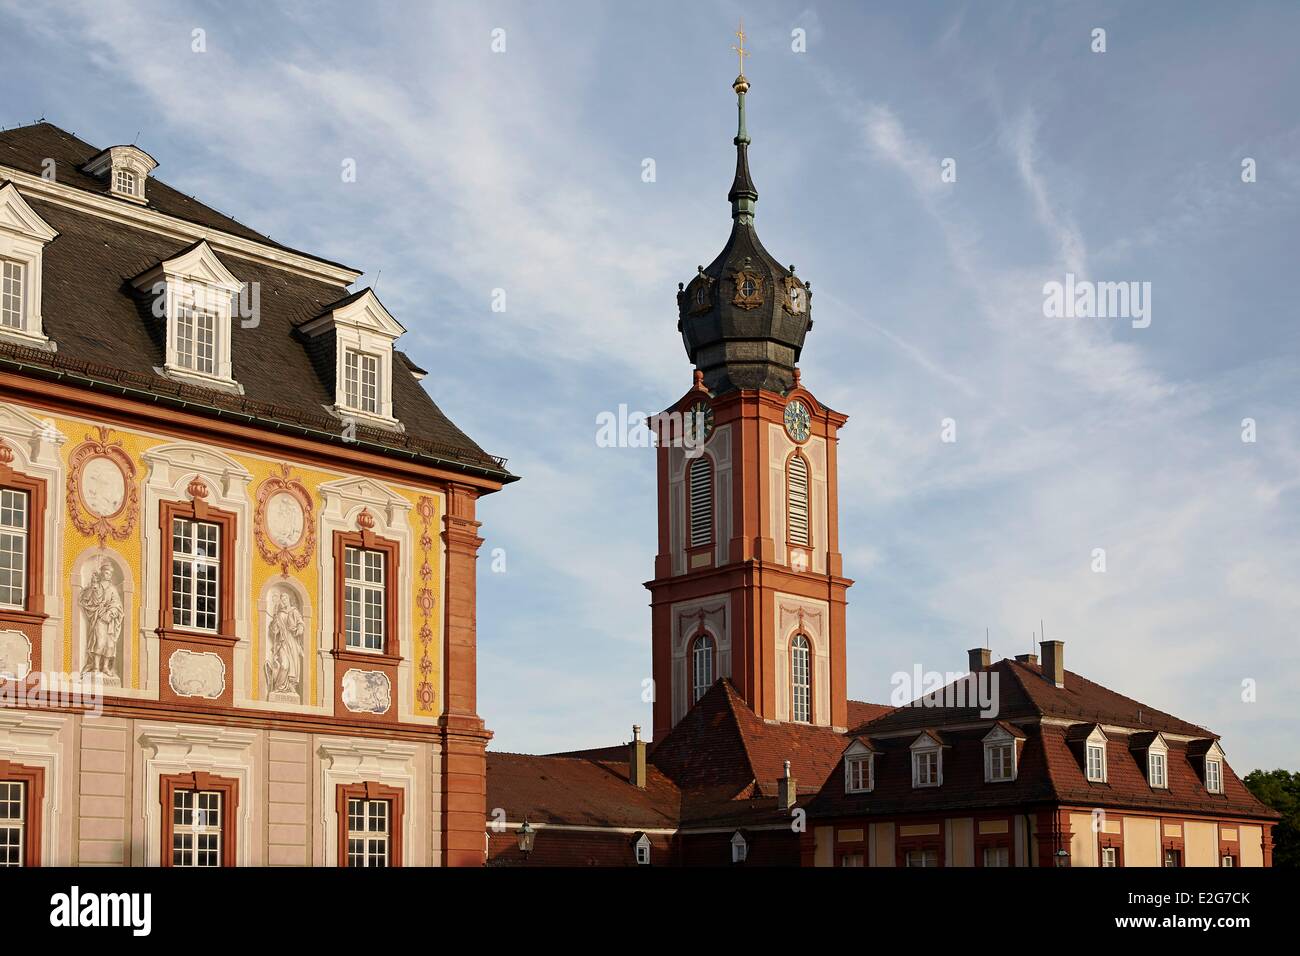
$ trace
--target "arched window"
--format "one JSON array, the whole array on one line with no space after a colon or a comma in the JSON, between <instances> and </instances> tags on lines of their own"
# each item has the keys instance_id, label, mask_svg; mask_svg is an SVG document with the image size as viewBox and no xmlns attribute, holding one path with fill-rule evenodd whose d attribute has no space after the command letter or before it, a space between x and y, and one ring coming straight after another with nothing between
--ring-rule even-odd
<instances>
[{"instance_id":1,"label":"arched window","mask_svg":"<svg viewBox=\"0 0 1300 956\"><path fill-rule=\"evenodd\" d=\"M690 463L688 474L689 531L689 547L696 547L709 544L713 536L713 476L711 464L706 455L701 455Z\"/></svg>"},{"instance_id":2,"label":"arched window","mask_svg":"<svg viewBox=\"0 0 1300 956\"><path fill-rule=\"evenodd\" d=\"M692 677L692 703L696 702L708 691L714 680L714 655L715 647L713 639L708 633L701 633L695 640L691 655Z\"/></svg>"},{"instance_id":3,"label":"arched window","mask_svg":"<svg viewBox=\"0 0 1300 956\"><path fill-rule=\"evenodd\" d=\"M789 460L787 476L788 534L790 544L806 547L810 546L809 525L809 495L807 462L801 456L796 454Z\"/></svg>"},{"instance_id":4,"label":"arched window","mask_svg":"<svg viewBox=\"0 0 1300 956\"><path fill-rule=\"evenodd\" d=\"M791 677L791 713L793 721L811 723L811 644L805 635L799 634L792 640L790 653Z\"/></svg>"}]
</instances>

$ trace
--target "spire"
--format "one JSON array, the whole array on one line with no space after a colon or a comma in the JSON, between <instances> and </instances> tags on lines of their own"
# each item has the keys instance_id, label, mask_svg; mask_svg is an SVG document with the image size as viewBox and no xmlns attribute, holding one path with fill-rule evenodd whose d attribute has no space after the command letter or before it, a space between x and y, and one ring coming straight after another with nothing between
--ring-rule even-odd
<instances>
[{"instance_id":1,"label":"spire","mask_svg":"<svg viewBox=\"0 0 1300 956\"><path fill-rule=\"evenodd\" d=\"M743 73L743 60L749 54L744 47L743 19L736 34L739 43L731 48L738 54L740 72L732 86L738 98L738 132L733 141L737 149L736 172L728 198L732 205L732 218L740 225L752 225L758 195L750 174L747 158L747 150L751 141L747 132L745 110L745 97L750 87L749 82Z\"/></svg>"}]
</instances>

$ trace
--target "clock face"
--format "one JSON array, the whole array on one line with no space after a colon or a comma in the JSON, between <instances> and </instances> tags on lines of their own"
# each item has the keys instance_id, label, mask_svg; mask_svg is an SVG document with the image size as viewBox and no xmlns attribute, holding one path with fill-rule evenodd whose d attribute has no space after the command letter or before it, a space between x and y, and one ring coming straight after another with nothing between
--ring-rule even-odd
<instances>
[{"instance_id":1,"label":"clock face","mask_svg":"<svg viewBox=\"0 0 1300 956\"><path fill-rule=\"evenodd\" d=\"M712 408L708 403L701 400L696 402L686 410L683 426L684 432L691 444L701 444L711 437L714 425L714 413ZM698 435L697 429L702 426L703 430L702 440Z\"/></svg>"},{"instance_id":2,"label":"clock face","mask_svg":"<svg viewBox=\"0 0 1300 956\"><path fill-rule=\"evenodd\" d=\"M807 440L810 434L810 415L808 409L801 401L796 400L790 402L786 407L784 414L784 423L788 434L794 441L801 443Z\"/></svg>"}]
</instances>

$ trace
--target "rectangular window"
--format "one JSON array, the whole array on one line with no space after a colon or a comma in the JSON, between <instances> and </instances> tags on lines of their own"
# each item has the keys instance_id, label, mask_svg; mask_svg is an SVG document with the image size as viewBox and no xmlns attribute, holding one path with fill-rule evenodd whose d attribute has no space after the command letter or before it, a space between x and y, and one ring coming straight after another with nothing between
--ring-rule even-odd
<instances>
[{"instance_id":1,"label":"rectangular window","mask_svg":"<svg viewBox=\"0 0 1300 956\"><path fill-rule=\"evenodd\" d=\"M10 328L20 329L24 327L24 309L25 265L5 258L0 279L0 325Z\"/></svg>"},{"instance_id":2,"label":"rectangular window","mask_svg":"<svg viewBox=\"0 0 1300 956\"><path fill-rule=\"evenodd\" d=\"M179 867L222 867L221 853L223 842L222 794L218 791L192 790L173 790L172 821L172 865Z\"/></svg>"},{"instance_id":3,"label":"rectangular window","mask_svg":"<svg viewBox=\"0 0 1300 956\"><path fill-rule=\"evenodd\" d=\"M26 608L27 586L27 571L29 544L29 497L27 493L13 489L0 489L0 606L21 609Z\"/></svg>"},{"instance_id":4,"label":"rectangular window","mask_svg":"<svg viewBox=\"0 0 1300 956\"><path fill-rule=\"evenodd\" d=\"M1221 857L1221 867L1226 868L1230 868L1235 867L1236 863L1234 856L1226 854Z\"/></svg>"},{"instance_id":5,"label":"rectangular window","mask_svg":"<svg viewBox=\"0 0 1300 956\"><path fill-rule=\"evenodd\" d=\"M807 465L803 458L797 454L789 460L788 473L788 494L789 540L791 544L806 547L810 545L808 503L808 476Z\"/></svg>"},{"instance_id":6,"label":"rectangular window","mask_svg":"<svg viewBox=\"0 0 1300 956\"><path fill-rule=\"evenodd\" d=\"M385 644L386 589L385 584L385 553L346 545L344 552L344 592L345 644L348 649L383 652Z\"/></svg>"},{"instance_id":7,"label":"rectangular window","mask_svg":"<svg viewBox=\"0 0 1300 956\"><path fill-rule=\"evenodd\" d=\"M713 474L709 459L702 455L691 462L688 470L689 524L689 547L697 547L709 544L713 537Z\"/></svg>"},{"instance_id":8,"label":"rectangular window","mask_svg":"<svg viewBox=\"0 0 1300 956\"><path fill-rule=\"evenodd\" d=\"M939 764L940 756L937 751L926 751L913 753L914 787L935 786L939 785Z\"/></svg>"},{"instance_id":9,"label":"rectangular window","mask_svg":"<svg viewBox=\"0 0 1300 956\"><path fill-rule=\"evenodd\" d=\"M26 783L19 781L0 781L0 867L20 867L26 865Z\"/></svg>"},{"instance_id":10,"label":"rectangular window","mask_svg":"<svg viewBox=\"0 0 1300 956\"><path fill-rule=\"evenodd\" d=\"M1118 853L1116 847L1103 847L1101 853L1101 866L1104 868L1116 868L1118 865Z\"/></svg>"},{"instance_id":11,"label":"rectangular window","mask_svg":"<svg viewBox=\"0 0 1300 956\"><path fill-rule=\"evenodd\" d=\"M926 850L916 850L908 851L905 857L905 865L908 867L923 867L934 868L938 866L938 855L937 850L931 849Z\"/></svg>"},{"instance_id":12,"label":"rectangular window","mask_svg":"<svg viewBox=\"0 0 1300 956\"><path fill-rule=\"evenodd\" d=\"M988 847L983 850L983 867L1009 867L1009 847Z\"/></svg>"},{"instance_id":13,"label":"rectangular window","mask_svg":"<svg viewBox=\"0 0 1300 956\"><path fill-rule=\"evenodd\" d=\"M220 546L219 527L215 524L174 516L172 523L172 626L179 628L216 632L219 626L220 588Z\"/></svg>"},{"instance_id":14,"label":"rectangular window","mask_svg":"<svg viewBox=\"0 0 1300 956\"><path fill-rule=\"evenodd\" d=\"M1161 753L1149 753L1149 783L1152 788L1166 788L1166 756Z\"/></svg>"},{"instance_id":15,"label":"rectangular window","mask_svg":"<svg viewBox=\"0 0 1300 956\"><path fill-rule=\"evenodd\" d=\"M852 854L844 854L841 858L841 867L860 868L864 866L864 856L860 853L854 853Z\"/></svg>"},{"instance_id":16,"label":"rectangular window","mask_svg":"<svg viewBox=\"0 0 1300 956\"><path fill-rule=\"evenodd\" d=\"M993 782L1014 780L1014 744L1010 742L985 746L986 760L986 779Z\"/></svg>"},{"instance_id":17,"label":"rectangular window","mask_svg":"<svg viewBox=\"0 0 1300 956\"><path fill-rule=\"evenodd\" d=\"M1164 853L1164 867L1173 868L1181 867L1181 851L1174 849L1166 849Z\"/></svg>"},{"instance_id":18,"label":"rectangular window","mask_svg":"<svg viewBox=\"0 0 1300 956\"><path fill-rule=\"evenodd\" d=\"M211 375L216 374L216 330L217 318L214 313L200 310L191 304L183 303L178 306L176 340L177 362L181 367Z\"/></svg>"},{"instance_id":19,"label":"rectangular window","mask_svg":"<svg viewBox=\"0 0 1300 956\"><path fill-rule=\"evenodd\" d=\"M349 867L390 867L391 817L389 801L358 798L348 798L347 809L347 851Z\"/></svg>"},{"instance_id":20,"label":"rectangular window","mask_svg":"<svg viewBox=\"0 0 1300 956\"><path fill-rule=\"evenodd\" d=\"M344 404L348 407L361 411L374 414L379 414L379 360L377 356L349 349L345 351L344 378Z\"/></svg>"},{"instance_id":21,"label":"rectangular window","mask_svg":"<svg viewBox=\"0 0 1300 956\"><path fill-rule=\"evenodd\" d=\"M1222 784L1221 763L1217 761L1206 761L1206 782L1207 790L1212 793L1220 793L1222 790Z\"/></svg>"},{"instance_id":22,"label":"rectangular window","mask_svg":"<svg viewBox=\"0 0 1300 956\"><path fill-rule=\"evenodd\" d=\"M1105 751L1102 746L1094 745L1087 745L1087 780L1094 782L1105 782Z\"/></svg>"},{"instance_id":23,"label":"rectangular window","mask_svg":"<svg viewBox=\"0 0 1300 956\"><path fill-rule=\"evenodd\" d=\"M869 756L858 756L846 758L846 792L852 793L869 791L872 787L871 774L871 760Z\"/></svg>"},{"instance_id":24,"label":"rectangular window","mask_svg":"<svg viewBox=\"0 0 1300 956\"><path fill-rule=\"evenodd\" d=\"M122 168L117 168L114 172L114 187L117 192L124 193L132 196L136 196L136 176L133 171Z\"/></svg>"}]
</instances>

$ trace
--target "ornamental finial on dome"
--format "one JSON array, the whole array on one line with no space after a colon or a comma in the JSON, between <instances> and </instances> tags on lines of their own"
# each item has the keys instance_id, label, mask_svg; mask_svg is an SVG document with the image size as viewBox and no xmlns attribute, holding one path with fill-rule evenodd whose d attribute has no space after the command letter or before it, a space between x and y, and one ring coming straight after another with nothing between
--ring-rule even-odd
<instances>
[{"instance_id":1,"label":"ornamental finial on dome","mask_svg":"<svg viewBox=\"0 0 1300 956\"><path fill-rule=\"evenodd\" d=\"M743 19L736 34L739 43L731 48L737 53L740 64L740 73L732 85L738 99L738 131L734 140L737 150L736 174L728 198L732 205L732 218L743 226L752 224L758 195L750 174L747 159L747 148L751 141L746 129L745 97L751 85L743 73L744 58L750 54L744 47Z\"/></svg>"}]
</instances>

